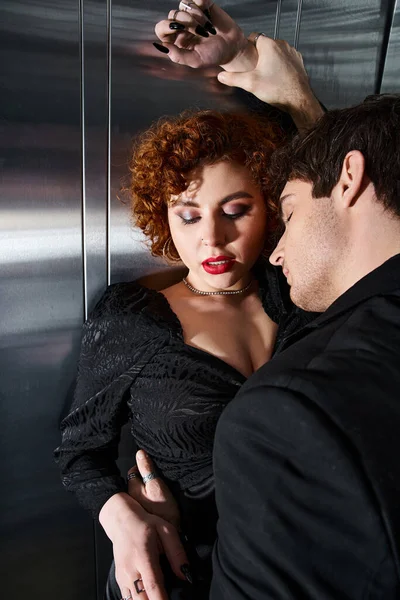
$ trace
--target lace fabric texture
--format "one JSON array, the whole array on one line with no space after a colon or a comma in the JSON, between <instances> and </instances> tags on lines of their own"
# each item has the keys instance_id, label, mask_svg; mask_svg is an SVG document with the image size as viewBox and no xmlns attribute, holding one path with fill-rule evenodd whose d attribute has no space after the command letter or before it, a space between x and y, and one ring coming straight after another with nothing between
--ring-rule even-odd
<instances>
[{"instance_id":1,"label":"lace fabric texture","mask_svg":"<svg viewBox=\"0 0 400 600\"><path fill-rule=\"evenodd\" d=\"M135 283L119 283L109 287L84 326L76 390L71 411L62 423L62 442L55 454L60 467L64 486L76 494L78 500L96 516L105 502L115 493L126 490L126 483L119 473L116 463L121 428L129 419L136 444L147 451L176 494L183 511L191 513L191 500L199 512L199 500L213 497L212 451L216 424L224 408L232 399L245 380L244 376L219 358L185 344L181 325L163 295ZM301 325L303 318L299 312L291 312L276 269L261 261L255 270L264 309L273 320L282 324L278 333L278 345L287 332ZM193 515L187 514L189 522Z\"/></svg>"}]
</instances>

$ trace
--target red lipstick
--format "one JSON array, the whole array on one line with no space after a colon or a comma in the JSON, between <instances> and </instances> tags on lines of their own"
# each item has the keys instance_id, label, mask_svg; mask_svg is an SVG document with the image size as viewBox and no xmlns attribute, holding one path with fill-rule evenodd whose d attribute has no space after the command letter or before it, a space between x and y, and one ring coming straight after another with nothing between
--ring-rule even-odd
<instances>
[{"instance_id":1,"label":"red lipstick","mask_svg":"<svg viewBox=\"0 0 400 600\"><path fill-rule=\"evenodd\" d=\"M208 273L215 275L222 274L229 271L233 267L235 260L234 258L226 256L216 256L214 257L210 257L203 261L202 265L204 270Z\"/></svg>"}]
</instances>

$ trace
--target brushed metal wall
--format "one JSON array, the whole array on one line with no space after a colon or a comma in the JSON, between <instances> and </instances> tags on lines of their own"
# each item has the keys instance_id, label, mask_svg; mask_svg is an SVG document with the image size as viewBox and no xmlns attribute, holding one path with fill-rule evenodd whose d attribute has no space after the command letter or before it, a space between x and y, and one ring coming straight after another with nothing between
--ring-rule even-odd
<instances>
[{"instance_id":1,"label":"brushed metal wall","mask_svg":"<svg viewBox=\"0 0 400 600\"><path fill-rule=\"evenodd\" d=\"M132 137L161 115L176 113L188 107L234 108L244 103L243 96L216 83L214 70L195 71L174 65L152 47L154 24L175 6L170 0L2 0L0 7L0 170L0 343L1 479L3 486L1 518L2 561L0 565L3 597L72 600L100 600L111 551L99 529L62 489L51 452L59 441L58 425L70 401L73 388L82 321L109 281L133 279L166 270L162 263L151 258L139 233L131 227L128 208L116 198L123 184ZM254 30L288 39L302 50L315 90L329 108L361 101L365 95L379 91L400 91L400 1L368 0L227 0L220 3L248 33ZM133 451L125 439L121 462L128 465Z\"/></svg>"}]
</instances>

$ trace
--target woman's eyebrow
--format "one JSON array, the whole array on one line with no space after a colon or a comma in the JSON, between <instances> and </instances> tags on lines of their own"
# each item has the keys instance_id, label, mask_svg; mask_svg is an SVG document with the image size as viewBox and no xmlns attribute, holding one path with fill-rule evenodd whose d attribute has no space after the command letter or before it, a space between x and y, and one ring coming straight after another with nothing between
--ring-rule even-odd
<instances>
[{"instance_id":1,"label":"woman's eyebrow","mask_svg":"<svg viewBox=\"0 0 400 600\"><path fill-rule=\"evenodd\" d=\"M233 200L245 198L253 198L253 195L248 192L244 191L239 191L228 195L218 202L218 206L221 206ZM185 199L179 199L173 206L186 206L195 207L199 208L201 206L193 200Z\"/></svg>"}]
</instances>

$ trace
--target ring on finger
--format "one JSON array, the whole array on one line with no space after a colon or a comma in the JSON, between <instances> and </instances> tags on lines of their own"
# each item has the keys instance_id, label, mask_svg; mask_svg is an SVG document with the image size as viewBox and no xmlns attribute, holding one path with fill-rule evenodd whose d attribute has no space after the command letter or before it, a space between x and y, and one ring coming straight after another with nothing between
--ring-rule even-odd
<instances>
[{"instance_id":1,"label":"ring on finger","mask_svg":"<svg viewBox=\"0 0 400 600\"><path fill-rule=\"evenodd\" d=\"M121 600L132 600L132 596L129 594L128 596L121 598Z\"/></svg>"},{"instance_id":2,"label":"ring on finger","mask_svg":"<svg viewBox=\"0 0 400 600\"><path fill-rule=\"evenodd\" d=\"M193 2L185 2L182 0L181 1L179 5L180 10L185 11L189 11L193 10L193 7L197 7L197 5ZM190 5L194 5L192 6Z\"/></svg>"},{"instance_id":3,"label":"ring on finger","mask_svg":"<svg viewBox=\"0 0 400 600\"><path fill-rule=\"evenodd\" d=\"M145 486L146 484L146 483L152 480L157 478L157 474L153 471L154 472L151 472L145 476L143 477L142 481Z\"/></svg>"},{"instance_id":4,"label":"ring on finger","mask_svg":"<svg viewBox=\"0 0 400 600\"><path fill-rule=\"evenodd\" d=\"M252 41L255 47L257 45L257 41L260 36L262 36L267 37L265 33L263 32L261 32L256 34Z\"/></svg>"},{"instance_id":5,"label":"ring on finger","mask_svg":"<svg viewBox=\"0 0 400 600\"><path fill-rule=\"evenodd\" d=\"M132 472L134 473L129 473L127 476L127 481L133 480L135 478L139 478L141 477L139 473L136 473Z\"/></svg>"},{"instance_id":6,"label":"ring on finger","mask_svg":"<svg viewBox=\"0 0 400 600\"><path fill-rule=\"evenodd\" d=\"M138 579L134 581L134 586L137 594L139 594L145 591L144 587L142 586L139 587L140 583L142 583L142 579Z\"/></svg>"},{"instance_id":7,"label":"ring on finger","mask_svg":"<svg viewBox=\"0 0 400 600\"><path fill-rule=\"evenodd\" d=\"M177 15L180 11L178 8L174 13L171 20L174 21L177 19Z\"/></svg>"}]
</instances>

